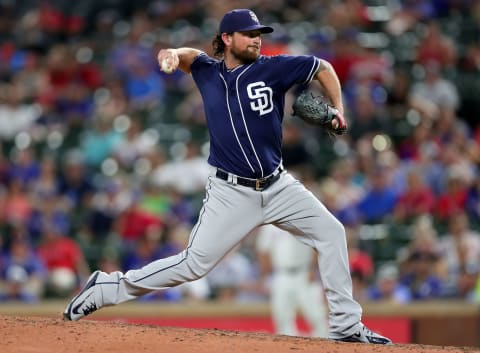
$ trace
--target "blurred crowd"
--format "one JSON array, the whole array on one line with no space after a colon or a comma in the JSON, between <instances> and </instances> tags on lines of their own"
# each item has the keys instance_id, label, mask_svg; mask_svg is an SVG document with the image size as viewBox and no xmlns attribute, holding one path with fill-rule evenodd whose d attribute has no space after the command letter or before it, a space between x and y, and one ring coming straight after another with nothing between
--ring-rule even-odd
<instances>
[{"instance_id":1,"label":"blurred crowd","mask_svg":"<svg viewBox=\"0 0 480 353\"><path fill-rule=\"evenodd\" d=\"M334 139L290 116L293 91L288 94L284 127L284 163L346 226L355 297L361 301L391 300L400 303L446 297L480 303L480 130L477 122L480 111L480 0L408 0L346 1L274 0L267 1L169 0L85 0L75 3L64 0L0 0L0 301L17 300L34 303L42 299L71 296L94 269L125 271L177 253L184 247L201 206L207 174L208 139L201 99L192 79L179 71L169 76L159 71L155 56L160 48L190 46L212 53L211 42L223 13L235 7L252 7L262 22L274 26L274 34L262 36L264 54L314 54L333 63L342 85L350 134ZM269 275L261 265L255 234L250 235L204 279L146 296L141 300L226 300L241 301L268 300Z\"/></svg>"}]
</instances>

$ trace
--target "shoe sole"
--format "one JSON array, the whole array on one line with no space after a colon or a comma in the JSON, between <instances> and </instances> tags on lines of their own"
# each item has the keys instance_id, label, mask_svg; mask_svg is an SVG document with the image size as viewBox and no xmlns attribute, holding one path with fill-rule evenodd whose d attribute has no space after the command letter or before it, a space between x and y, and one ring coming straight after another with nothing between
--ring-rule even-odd
<instances>
[{"instance_id":1,"label":"shoe sole","mask_svg":"<svg viewBox=\"0 0 480 353\"><path fill-rule=\"evenodd\" d=\"M100 271L95 271L91 276L87 283L81 291L81 292L76 295L70 302L65 312L63 312L63 320L66 321L73 321L70 315L73 303L87 290L92 287L95 283L97 278L100 273Z\"/></svg>"},{"instance_id":2,"label":"shoe sole","mask_svg":"<svg viewBox=\"0 0 480 353\"><path fill-rule=\"evenodd\" d=\"M358 343L365 344L384 345L393 345L394 343L390 341L388 342L379 342L381 341L373 342L369 342L357 340L349 337L345 338L337 339L333 339L333 341L347 343Z\"/></svg>"}]
</instances>

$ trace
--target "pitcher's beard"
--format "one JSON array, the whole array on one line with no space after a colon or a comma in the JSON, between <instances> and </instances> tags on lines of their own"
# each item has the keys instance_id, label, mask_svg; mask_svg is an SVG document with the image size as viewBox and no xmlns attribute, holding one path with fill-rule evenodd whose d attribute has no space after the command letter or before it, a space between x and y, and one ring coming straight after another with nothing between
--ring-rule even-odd
<instances>
[{"instance_id":1,"label":"pitcher's beard","mask_svg":"<svg viewBox=\"0 0 480 353\"><path fill-rule=\"evenodd\" d=\"M240 62L244 64L249 64L253 62L258 59L259 55L259 51L246 49L244 50L236 50L232 48L231 53L234 58Z\"/></svg>"}]
</instances>

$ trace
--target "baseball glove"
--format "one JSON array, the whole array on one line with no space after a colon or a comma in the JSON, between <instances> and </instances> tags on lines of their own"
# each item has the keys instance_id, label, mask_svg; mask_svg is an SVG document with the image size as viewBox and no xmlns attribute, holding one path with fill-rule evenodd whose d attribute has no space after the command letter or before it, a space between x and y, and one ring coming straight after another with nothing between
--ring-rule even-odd
<instances>
[{"instance_id":1,"label":"baseball glove","mask_svg":"<svg viewBox=\"0 0 480 353\"><path fill-rule=\"evenodd\" d=\"M343 135L347 130L347 125L345 119L341 113L327 102L323 96L315 96L311 93L305 91L298 95L293 104L293 115L298 117L308 123L314 125L318 125L325 129L328 134L333 135ZM332 122L336 119L336 123Z\"/></svg>"}]
</instances>

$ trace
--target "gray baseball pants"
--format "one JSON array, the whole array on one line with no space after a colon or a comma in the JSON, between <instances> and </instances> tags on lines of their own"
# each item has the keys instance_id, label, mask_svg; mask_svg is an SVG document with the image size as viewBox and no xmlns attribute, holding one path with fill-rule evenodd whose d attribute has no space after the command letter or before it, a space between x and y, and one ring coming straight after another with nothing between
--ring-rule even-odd
<instances>
[{"instance_id":1,"label":"gray baseball pants","mask_svg":"<svg viewBox=\"0 0 480 353\"><path fill-rule=\"evenodd\" d=\"M131 300L153 291L171 287L203 277L231 250L257 226L271 223L292 233L302 242L317 249L320 275L325 290L329 308L329 316L330 338L340 338L354 333L355 325L361 320L362 308L352 297L352 284L349 269L345 231L343 226L309 190L287 172L283 172L278 180L266 190L257 191L252 188L232 184L215 177L216 168L211 167L212 171L206 184L206 196L196 224L191 232L188 245L182 252L174 256L157 260L139 269L130 270L125 273L117 271L109 274L102 272L97 279L98 288L102 290L103 306L112 305Z\"/></svg>"}]
</instances>

